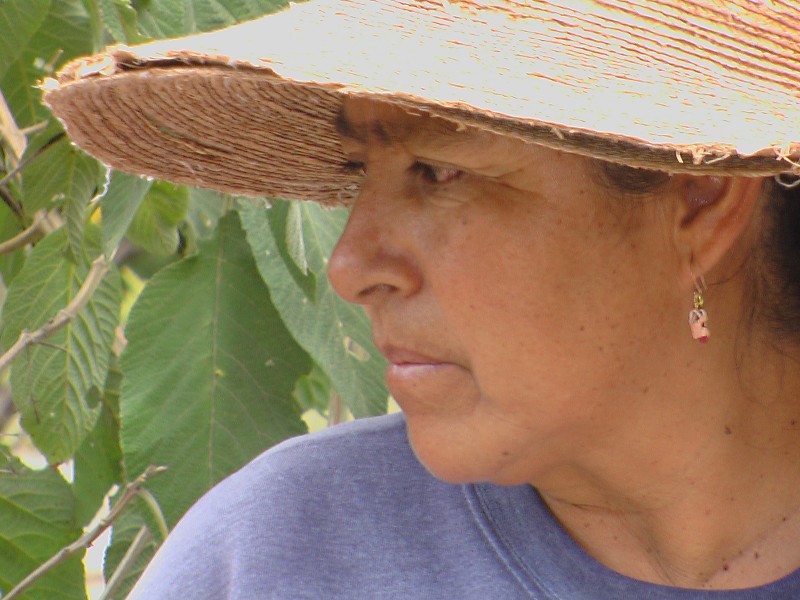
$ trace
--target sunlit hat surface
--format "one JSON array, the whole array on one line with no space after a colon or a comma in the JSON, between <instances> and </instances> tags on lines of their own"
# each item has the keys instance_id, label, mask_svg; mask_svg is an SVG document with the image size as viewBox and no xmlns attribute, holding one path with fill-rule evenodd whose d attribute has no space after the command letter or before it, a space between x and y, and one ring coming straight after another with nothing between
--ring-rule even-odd
<instances>
[{"instance_id":1,"label":"sunlit hat surface","mask_svg":"<svg viewBox=\"0 0 800 600\"><path fill-rule=\"evenodd\" d=\"M45 82L47 101L78 145L112 166L122 170L238 194L275 196L334 204L349 201L358 188L359 176L346 169L334 123L345 95L369 95L423 113L559 149L637 166L678 172L766 175L800 170L800 3L795 0L561 0L551 1L315 0L227 30L129 48L121 47L69 64L55 81Z\"/></svg>"}]
</instances>

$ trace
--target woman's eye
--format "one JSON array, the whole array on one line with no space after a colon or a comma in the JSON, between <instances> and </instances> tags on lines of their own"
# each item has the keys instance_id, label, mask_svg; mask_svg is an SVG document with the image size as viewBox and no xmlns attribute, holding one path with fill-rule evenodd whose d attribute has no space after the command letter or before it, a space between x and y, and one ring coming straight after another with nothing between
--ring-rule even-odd
<instances>
[{"instance_id":1,"label":"woman's eye","mask_svg":"<svg viewBox=\"0 0 800 600\"><path fill-rule=\"evenodd\" d=\"M343 164L344 171L362 176L366 174L366 166L364 162L358 161L349 160Z\"/></svg>"},{"instance_id":2,"label":"woman's eye","mask_svg":"<svg viewBox=\"0 0 800 600\"><path fill-rule=\"evenodd\" d=\"M441 167L417 161L412 166L413 171L420 174L423 178L432 183L441 184L447 183L460 177L463 173L463 171L450 167Z\"/></svg>"}]
</instances>

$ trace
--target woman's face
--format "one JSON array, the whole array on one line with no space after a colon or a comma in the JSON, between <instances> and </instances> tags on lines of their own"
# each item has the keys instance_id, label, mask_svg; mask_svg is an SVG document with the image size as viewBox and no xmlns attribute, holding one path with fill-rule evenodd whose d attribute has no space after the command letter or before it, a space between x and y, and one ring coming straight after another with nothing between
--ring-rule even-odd
<instances>
[{"instance_id":1,"label":"woman's face","mask_svg":"<svg viewBox=\"0 0 800 600\"><path fill-rule=\"evenodd\" d=\"M390 391L406 414L411 442L422 462L438 477L452 482L486 480L508 484L540 481L550 473L600 449L633 425L647 386L663 372L666 358L659 340L686 339L686 301L669 290L676 288L665 229L655 210L641 208L633 221L595 181L583 158L472 129L461 130L440 119L409 114L387 105L363 100L349 100L338 124L351 166L367 171L361 191L330 263L330 279L340 296L364 306L373 324L375 342L390 363L386 374Z\"/></svg>"}]
</instances>

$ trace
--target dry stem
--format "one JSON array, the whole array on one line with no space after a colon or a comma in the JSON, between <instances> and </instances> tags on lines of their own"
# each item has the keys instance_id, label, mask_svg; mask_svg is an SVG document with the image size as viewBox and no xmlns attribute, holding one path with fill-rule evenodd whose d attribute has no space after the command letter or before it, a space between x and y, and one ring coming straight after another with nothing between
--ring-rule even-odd
<instances>
[{"instance_id":1,"label":"dry stem","mask_svg":"<svg viewBox=\"0 0 800 600\"><path fill-rule=\"evenodd\" d=\"M32 332L23 330L18 339L0 358L0 371L6 368L14 358L29 346L43 341L61 329L74 319L86 305L110 268L111 261L102 255L93 262L84 282L71 302L53 318L40 328Z\"/></svg>"},{"instance_id":2,"label":"dry stem","mask_svg":"<svg viewBox=\"0 0 800 600\"><path fill-rule=\"evenodd\" d=\"M99 521L96 525L87 531L78 539L60 550L26 577L5 595L2 600L13 600L18 597L38 580L54 568L87 548L107 529L112 525L126 507L138 494L145 482L153 476L165 471L166 467L157 467L151 465L138 477L134 481L127 484L120 498L115 504L107 516Z\"/></svg>"},{"instance_id":3,"label":"dry stem","mask_svg":"<svg viewBox=\"0 0 800 600\"><path fill-rule=\"evenodd\" d=\"M43 237L53 229L53 225L51 222L53 216L43 211L38 211L35 216L33 222L29 227L10 239L0 243L0 255L5 255L10 254L25 246L36 242Z\"/></svg>"},{"instance_id":4,"label":"dry stem","mask_svg":"<svg viewBox=\"0 0 800 600\"><path fill-rule=\"evenodd\" d=\"M128 548L126 552L113 574L109 579L100 600L107 600L114 597L113 596L119 588L125 577L133 566L136 560L149 542L152 540L152 535L147 526L142 526Z\"/></svg>"}]
</instances>

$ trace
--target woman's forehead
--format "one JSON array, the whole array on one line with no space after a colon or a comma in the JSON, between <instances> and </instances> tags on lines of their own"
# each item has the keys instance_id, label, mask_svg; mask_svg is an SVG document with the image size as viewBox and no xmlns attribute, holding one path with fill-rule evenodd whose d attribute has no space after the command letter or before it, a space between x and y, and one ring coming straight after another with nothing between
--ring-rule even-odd
<instances>
[{"instance_id":1,"label":"woman's forehead","mask_svg":"<svg viewBox=\"0 0 800 600\"><path fill-rule=\"evenodd\" d=\"M374 143L385 144L405 144L412 143L416 145L428 144L445 146L473 141L480 136L480 131L471 127L462 126L442 118L434 117L428 114L410 111L393 104L361 98L351 98L345 100L335 122L336 128L342 137L364 144Z\"/></svg>"},{"instance_id":2,"label":"woman's forehead","mask_svg":"<svg viewBox=\"0 0 800 600\"><path fill-rule=\"evenodd\" d=\"M440 117L418 112L413 112L392 104L363 98L350 98L345 101L335 121L335 128L341 136L346 151L358 154L376 147L398 147L419 158L439 161L490 174L500 174L519 162L522 157L534 157L557 152L508 136L457 123Z\"/></svg>"}]
</instances>

